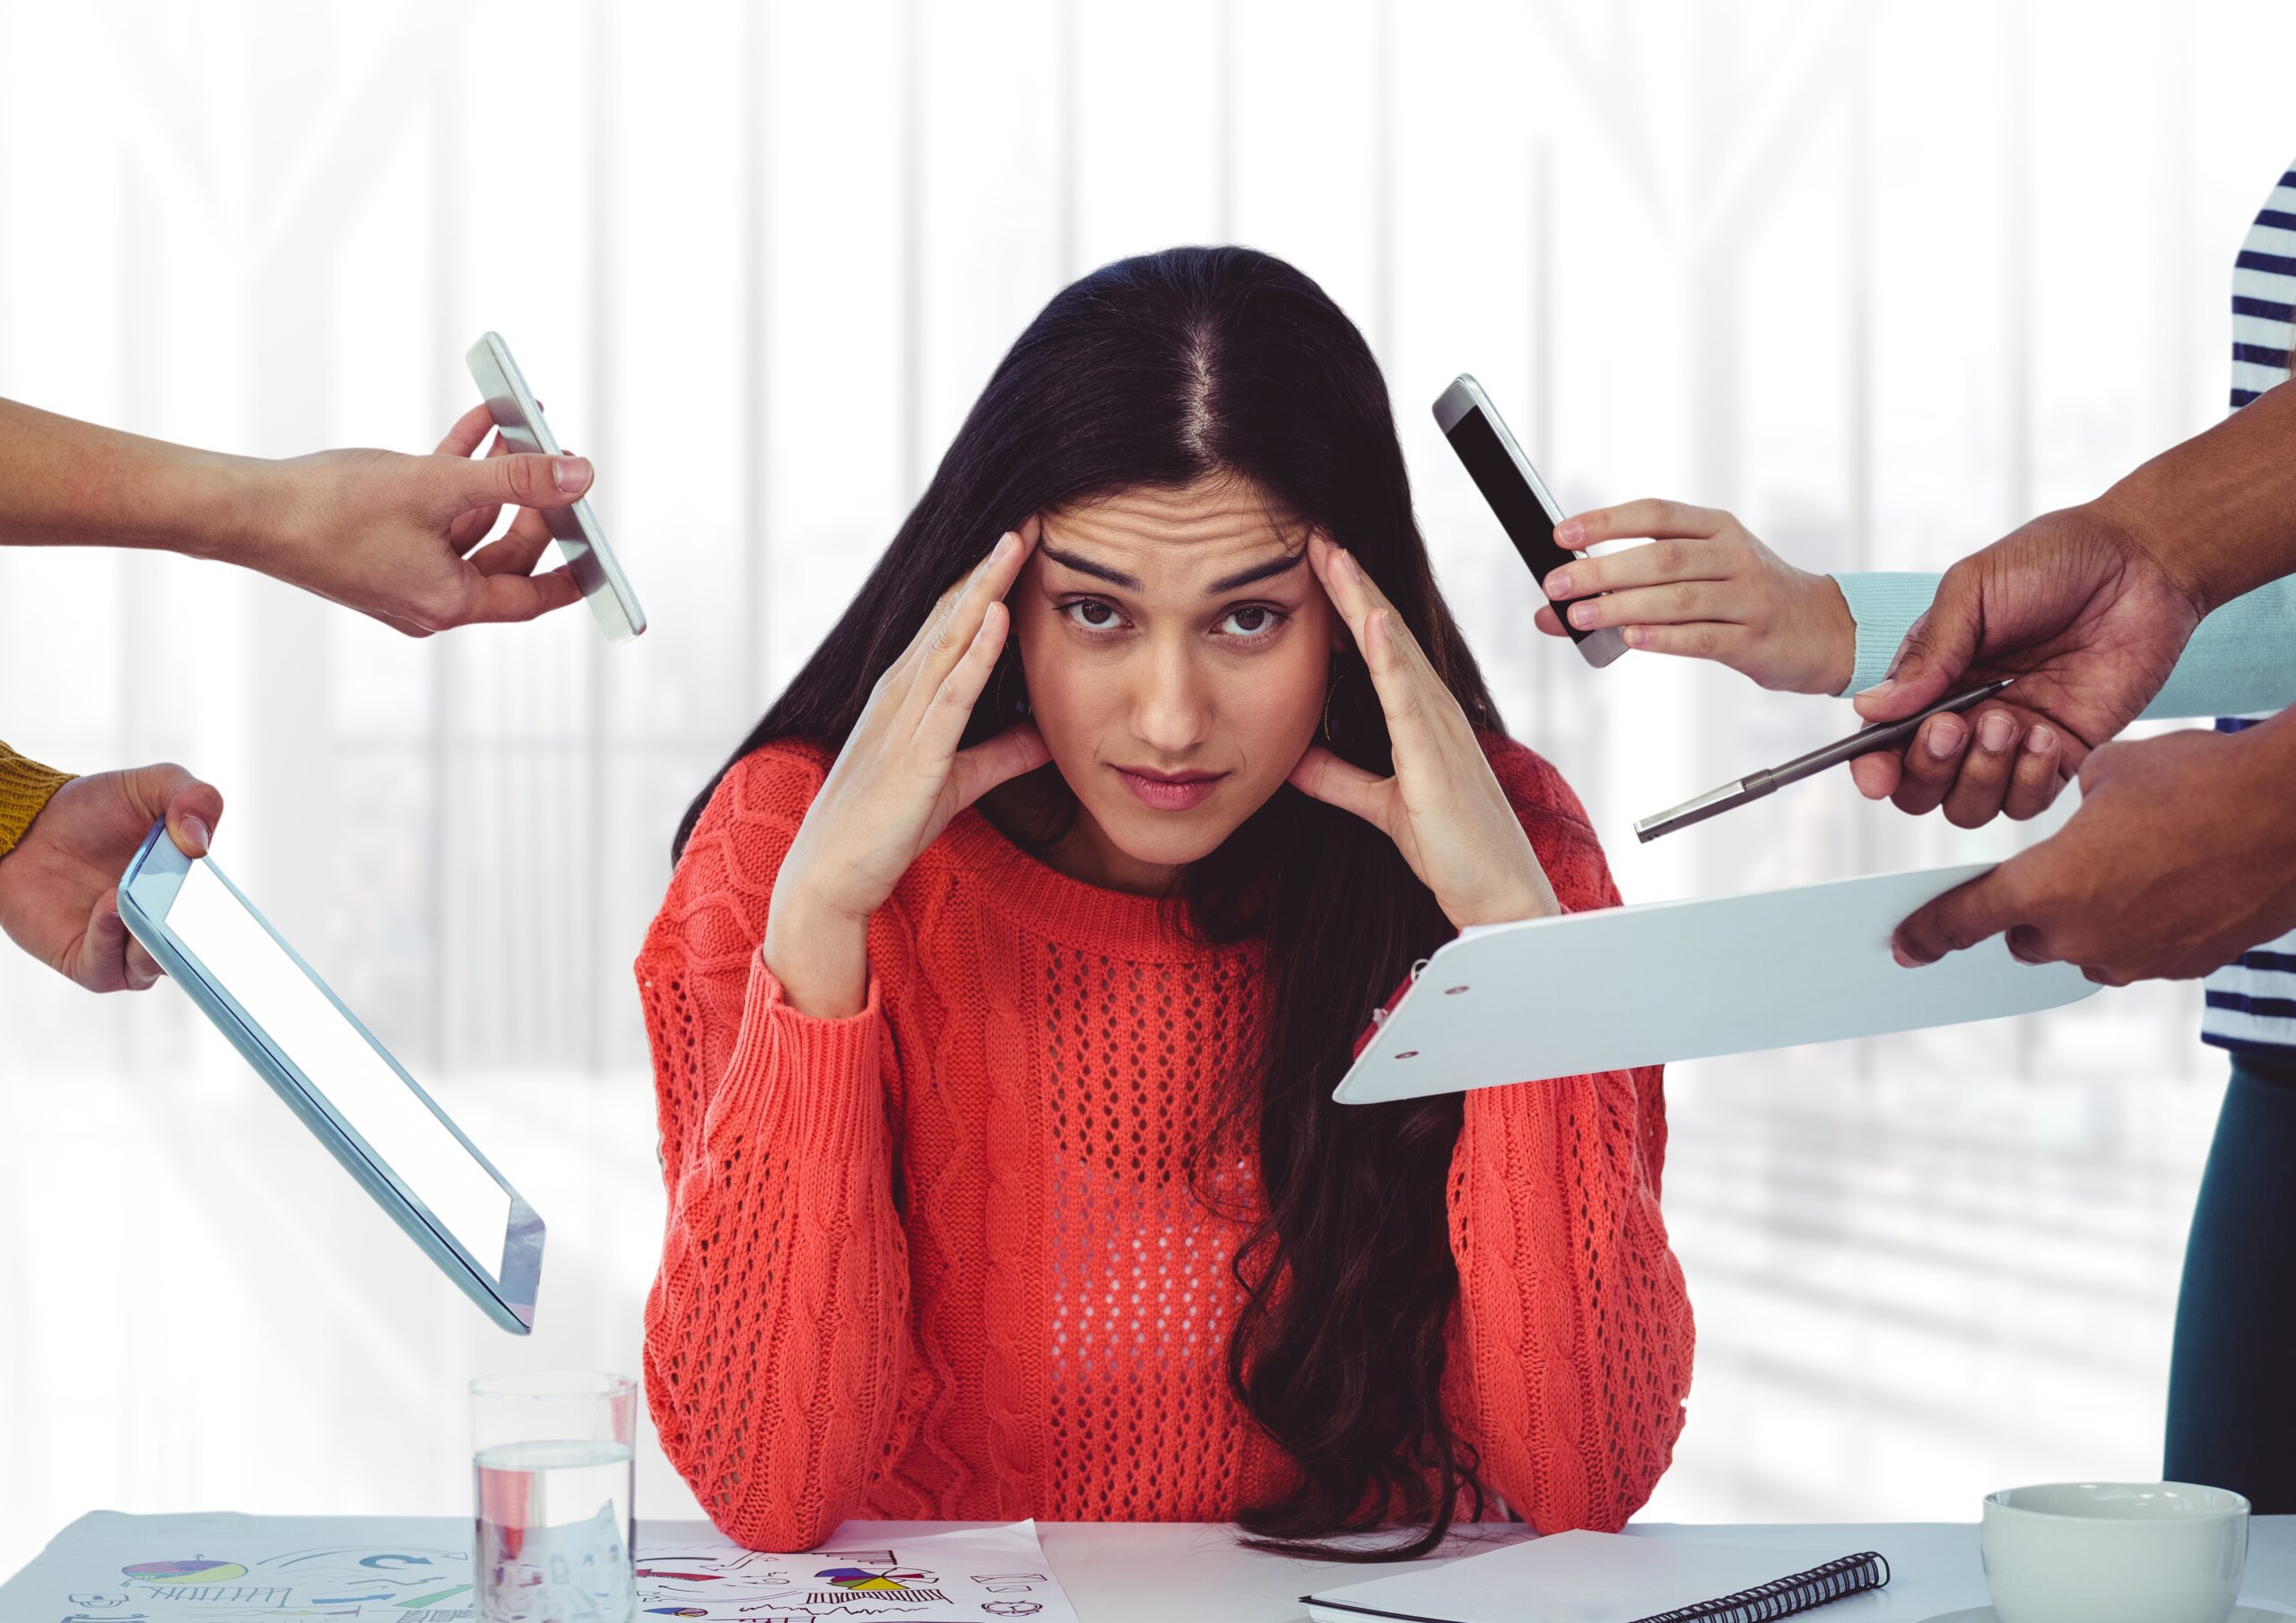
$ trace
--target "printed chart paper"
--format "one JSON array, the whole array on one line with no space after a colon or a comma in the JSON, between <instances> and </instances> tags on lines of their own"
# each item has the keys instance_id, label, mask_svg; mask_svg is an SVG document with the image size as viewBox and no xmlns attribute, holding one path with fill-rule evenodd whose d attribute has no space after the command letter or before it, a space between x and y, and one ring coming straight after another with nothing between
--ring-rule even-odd
<instances>
[{"instance_id":1,"label":"printed chart paper","mask_svg":"<svg viewBox=\"0 0 2296 1623\"><path fill-rule=\"evenodd\" d=\"M476 1623L468 1519L263 1517L225 1513L150 1516L95 1511L68 1525L29 1567L0 1587L0 1617L11 1623L275 1623L282 1619L347 1619L361 1623ZM812 1623L815 1619L905 1623L1076 1623L1075 1616L1045 1558L1032 1522L936 1531L909 1523L848 1522L817 1550L780 1555L744 1549L702 1523L639 1523L637 1623L663 1619L740 1619L742 1623Z\"/></svg>"}]
</instances>

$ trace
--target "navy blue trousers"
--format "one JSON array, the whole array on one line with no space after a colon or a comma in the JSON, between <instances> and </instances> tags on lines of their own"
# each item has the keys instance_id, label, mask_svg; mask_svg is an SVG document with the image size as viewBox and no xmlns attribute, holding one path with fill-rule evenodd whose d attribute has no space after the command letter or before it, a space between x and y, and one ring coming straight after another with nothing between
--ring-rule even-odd
<instances>
[{"instance_id":1,"label":"navy blue trousers","mask_svg":"<svg viewBox=\"0 0 2296 1623\"><path fill-rule=\"evenodd\" d=\"M2196 1202L2177 1309L2169 1394L2164 1475L2167 1479L2231 1488L2249 1497L2257 1514L2296 1514L2296 1058L2237 1055Z\"/></svg>"}]
</instances>

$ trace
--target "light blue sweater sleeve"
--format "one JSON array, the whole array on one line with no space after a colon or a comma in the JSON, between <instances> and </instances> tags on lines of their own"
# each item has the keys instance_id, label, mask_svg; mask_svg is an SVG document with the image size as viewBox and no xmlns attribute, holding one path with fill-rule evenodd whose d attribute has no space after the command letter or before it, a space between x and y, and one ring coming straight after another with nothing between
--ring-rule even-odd
<instances>
[{"instance_id":1,"label":"light blue sweater sleeve","mask_svg":"<svg viewBox=\"0 0 2296 1623\"><path fill-rule=\"evenodd\" d=\"M2199 624L2170 678L2140 718L2152 720L2235 715L2278 709L2296 703L2296 576L2271 582L2220 607ZM1882 680L1908 629L1932 601L1940 577L1935 574L1868 572L1835 574L1856 625L1856 664L1846 694L1857 692Z\"/></svg>"}]
</instances>

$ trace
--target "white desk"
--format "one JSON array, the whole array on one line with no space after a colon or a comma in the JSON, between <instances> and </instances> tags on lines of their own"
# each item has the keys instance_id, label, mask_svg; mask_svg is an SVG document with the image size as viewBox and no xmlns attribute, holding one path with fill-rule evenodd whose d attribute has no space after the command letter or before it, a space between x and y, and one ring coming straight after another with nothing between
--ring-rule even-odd
<instances>
[{"instance_id":1,"label":"white desk","mask_svg":"<svg viewBox=\"0 0 2296 1623\"><path fill-rule=\"evenodd\" d=\"M1214 1523L1045 1523L1038 1526L1045 1554L1083 1623L1295 1623L1306 1616L1300 1596L1399 1569L1396 1564L1350 1567L1269 1556L1239 1547L1231 1528ZM221 1556L220 1542L254 1543L251 1528L266 1531L275 1549L380 1542L385 1549L467 1551L471 1528L468 1517L376 1518L117 1517L106 1514L84 1517L59 1534L39 1563L0 1585L0 1623L54 1623L57 1568L88 1561L89 1576L60 1586L117 1588L118 1554L94 1561L91 1548L117 1550L122 1527L154 1547L137 1557ZM1894 1572L1889 1589L1836 1602L1822 1613L1827 1623L1915 1623L1986 1602L1974 1524L1841 1524L1838 1525L1655 1526L1631 1529L1638 1536L1729 1542L1808 1553L1809 1564L1872 1549L1888 1558ZM2253 1524L2247 1599L2296 1603L2296 1516L2257 1519ZM640 1521L638 1552L716 1542L706 1523ZM834 1542L889 1544L965 1523L848 1523ZM1518 1528L1471 1528L1446 1545L1449 1559L1527 1536ZM387 1558L429 1566L416 1556Z\"/></svg>"},{"instance_id":2,"label":"white desk","mask_svg":"<svg viewBox=\"0 0 2296 1623\"><path fill-rule=\"evenodd\" d=\"M1083 1623L1291 1623L1306 1616L1298 1596L1399 1569L1387 1565L1350 1567L1273 1557L1237 1547L1231 1529L1213 1523L1039 1523L1045 1551ZM1820 1560L1873 1549L1891 1560L1894 1577L1888 1589L1834 1603L1817 1615L1830 1623L1912 1623L1987 1602L1974 1523L1704 1526L1666 1524L1630 1528L1633 1534L1806 1550ZM2254 1520L2246 1596L2296 1605L2296 1515ZM1476 1529L1461 1540L1460 1553L1522 1537L1520 1531Z\"/></svg>"}]
</instances>

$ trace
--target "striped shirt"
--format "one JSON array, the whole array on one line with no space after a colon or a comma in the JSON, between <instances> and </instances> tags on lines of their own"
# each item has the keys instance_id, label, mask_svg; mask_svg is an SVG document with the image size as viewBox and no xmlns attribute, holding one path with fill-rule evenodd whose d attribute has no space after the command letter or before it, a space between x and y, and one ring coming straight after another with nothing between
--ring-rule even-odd
<instances>
[{"instance_id":1,"label":"striped shirt","mask_svg":"<svg viewBox=\"0 0 2296 1623\"><path fill-rule=\"evenodd\" d=\"M2238 254L2233 277L2233 318L2231 407L2236 411L2290 378L2292 338L2296 336L2296 166L2281 176ZM2202 1040L2230 1050L2296 1058L2296 933L2248 951L2206 979ZM2222 731L2237 731L2263 717L2226 717L2215 724Z\"/></svg>"}]
</instances>

